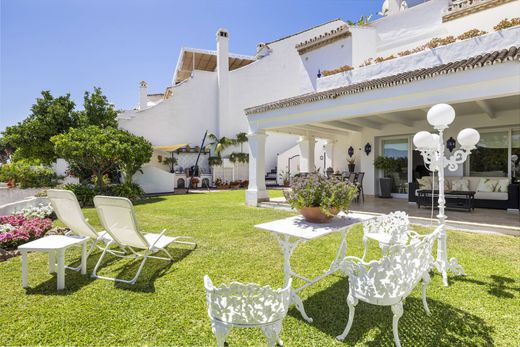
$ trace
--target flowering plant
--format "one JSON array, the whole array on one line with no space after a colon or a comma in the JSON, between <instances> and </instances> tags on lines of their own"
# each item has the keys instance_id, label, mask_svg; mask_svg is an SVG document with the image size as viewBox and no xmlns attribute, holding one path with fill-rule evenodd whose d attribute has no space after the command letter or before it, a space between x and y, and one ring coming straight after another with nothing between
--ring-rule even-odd
<instances>
[{"instance_id":1,"label":"flowering plant","mask_svg":"<svg viewBox=\"0 0 520 347\"><path fill-rule=\"evenodd\" d=\"M51 205L52 204L45 205L41 203L37 205L39 206L27 207L16 211L15 214L21 214L27 218L34 217L44 218L52 215L53 213L53 209Z\"/></svg>"},{"instance_id":2,"label":"flowering plant","mask_svg":"<svg viewBox=\"0 0 520 347\"><path fill-rule=\"evenodd\" d=\"M52 226L52 221L48 218L40 218L38 217L28 218L21 214L15 214L17 215L4 216L0 216L0 248L5 249L13 248L24 243L44 236L46 232L50 230Z\"/></svg>"},{"instance_id":3,"label":"flowering plant","mask_svg":"<svg viewBox=\"0 0 520 347\"><path fill-rule=\"evenodd\" d=\"M324 214L328 216L332 216L331 210L337 210L348 211L351 201L356 197L358 192L356 186L348 182L335 177L328 178L315 173L311 173L303 177L295 177L291 185L291 190L284 192L286 199L293 208L300 209L307 207L319 207Z\"/></svg>"}]
</instances>

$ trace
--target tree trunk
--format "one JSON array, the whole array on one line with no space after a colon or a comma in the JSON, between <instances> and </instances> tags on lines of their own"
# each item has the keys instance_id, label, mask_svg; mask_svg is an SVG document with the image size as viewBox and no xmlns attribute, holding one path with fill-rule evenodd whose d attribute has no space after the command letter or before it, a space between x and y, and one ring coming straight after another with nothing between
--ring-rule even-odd
<instances>
[{"instance_id":1,"label":"tree trunk","mask_svg":"<svg viewBox=\"0 0 520 347\"><path fill-rule=\"evenodd\" d=\"M102 191L103 187L103 173L102 171L98 171L96 172L97 180L97 185L99 190Z\"/></svg>"}]
</instances>

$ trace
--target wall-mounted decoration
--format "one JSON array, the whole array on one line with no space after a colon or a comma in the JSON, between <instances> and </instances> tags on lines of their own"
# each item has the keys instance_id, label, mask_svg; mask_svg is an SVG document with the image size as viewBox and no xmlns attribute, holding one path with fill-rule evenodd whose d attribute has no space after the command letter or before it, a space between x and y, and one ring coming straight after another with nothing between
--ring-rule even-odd
<instances>
[{"instance_id":1,"label":"wall-mounted decoration","mask_svg":"<svg viewBox=\"0 0 520 347\"><path fill-rule=\"evenodd\" d=\"M159 163L162 163L163 158L162 155L158 155L157 158Z\"/></svg>"},{"instance_id":2,"label":"wall-mounted decoration","mask_svg":"<svg viewBox=\"0 0 520 347\"><path fill-rule=\"evenodd\" d=\"M349 157L352 157L354 153L354 149L351 145L348 149L348 153Z\"/></svg>"},{"instance_id":3,"label":"wall-mounted decoration","mask_svg":"<svg viewBox=\"0 0 520 347\"><path fill-rule=\"evenodd\" d=\"M454 151L453 150L456 146L456 140L452 137L450 137L447 141L447 147L450 152Z\"/></svg>"},{"instance_id":4,"label":"wall-mounted decoration","mask_svg":"<svg viewBox=\"0 0 520 347\"><path fill-rule=\"evenodd\" d=\"M370 143L367 142L367 143L364 148L364 150L367 156L371 153L372 148L370 144Z\"/></svg>"},{"instance_id":5,"label":"wall-mounted decoration","mask_svg":"<svg viewBox=\"0 0 520 347\"><path fill-rule=\"evenodd\" d=\"M320 78L321 78L322 74L321 75L321 70L318 70L318 72L317 77Z\"/></svg>"}]
</instances>

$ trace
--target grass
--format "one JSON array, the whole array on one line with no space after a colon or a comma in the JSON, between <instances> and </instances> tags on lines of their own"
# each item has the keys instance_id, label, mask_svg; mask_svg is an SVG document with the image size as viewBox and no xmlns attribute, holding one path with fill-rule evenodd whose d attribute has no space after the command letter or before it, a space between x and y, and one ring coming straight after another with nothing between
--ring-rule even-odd
<instances>
[{"instance_id":1,"label":"grass","mask_svg":"<svg viewBox=\"0 0 520 347\"><path fill-rule=\"evenodd\" d=\"M71 270L66 273L66 290L57 293L55 276L47 274L47 255L39 253L29 255L29 289L21 288L21 258L16 257L0 264L0 345L215 345L206 309L203 276L208 273L216 284L233 281L248 281L280 287L283 283L282 253L273 236L253 228L255 224L289 216L289 212L245 207L243 190L218 193L168 196L151 199L136 206L139 221L144 231L171 230L170 235L191 235L198 241L199 247L193 252L181 247L172 247L176 262L170 263L152 260L147 263L137 283L133 286L89 278ZM443 287L440 274L435 273L428 290L428 299L432 316L426 316L421 306L419 286L406 301L400 324L400 335L403 346L499 345L504 346L517 345L520 322L520 242L518 238L455 232L449 232L449 256L458 258L468 275L464 277L450 276L450 287ZM314 323L306 323L293 307L284 322L281 336L287 346L339 346L344 345L393 346L390 308L359 303L351 332L344 343L337 342L334 337L342 332L347 320L348 309L345 301L348 289L348 281L338 273L301 292L308 315L314 318ZM339 235L333 235L299 246L293 257L293 266L302 274L317 275L331 263L338 245ZM230 346L265 345L265 340L258 329L233 329L228 338ZM100 271L101 275L132 277L139 263L126 260L109 260ZM360 256L362 252L362 230L356 226L348 235L348 254ZM94 209L86 209L85 213L93 225L100 228ZM67 261L77 263L80 250L69 250ZM371 242L369 258L380 257L380 249ZM99 252L89 258L89 272L94 268Z\"/></svg>"}]
</instances>

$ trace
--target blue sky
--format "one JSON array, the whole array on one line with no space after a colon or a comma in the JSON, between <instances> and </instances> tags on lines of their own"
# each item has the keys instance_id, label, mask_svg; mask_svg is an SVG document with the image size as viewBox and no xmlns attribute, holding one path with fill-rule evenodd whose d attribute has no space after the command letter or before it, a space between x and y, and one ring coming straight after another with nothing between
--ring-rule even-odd
<instances>
[{"instance_id":1,"label":"blue sky","mask_svg":"<svg viewBox=\"0 0 520 347\"><path fill-rule=\"evenodd\" d=\"M215 31L222 26L230 31L230 50L235 53L254 54L257 42L268 42L336 18L355 20L363 15L376 14L380 9L383 0L329 0L311 1L305 0L223 1L215 0L179 1L151 0L147 1L115 0L0 0L0 130L25 118L30 112L30 108L42 90L49 90L56 96L69 93L81 108L83 92L99 85L112 103L119 109L130 108L137 104L139 81L145 79L149 84L149 92L161 92L170 84L180 48L184 46L208 49L215 49Z\"/></svg>"}]
</instances>

